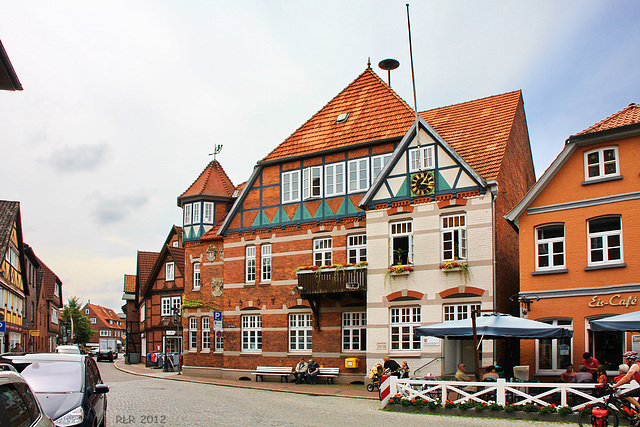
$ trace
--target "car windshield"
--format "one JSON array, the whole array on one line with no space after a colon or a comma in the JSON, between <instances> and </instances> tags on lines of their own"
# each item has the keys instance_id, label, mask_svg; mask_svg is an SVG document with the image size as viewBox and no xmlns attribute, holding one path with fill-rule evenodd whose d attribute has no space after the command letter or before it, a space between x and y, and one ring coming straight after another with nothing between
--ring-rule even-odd
<instances>
[{"instance_id":1,"label":"car windshield","mask_svg":"<svg viewBox=\"0 0 640 427\"><path fill-rule=\"evenodd\" d=\"M52 361L50 362L35 362L28 365L21 373L36 393L51 393L80 392L82 389L82 363L78 362L72 362Z\"/></svg>"}]
</instances>

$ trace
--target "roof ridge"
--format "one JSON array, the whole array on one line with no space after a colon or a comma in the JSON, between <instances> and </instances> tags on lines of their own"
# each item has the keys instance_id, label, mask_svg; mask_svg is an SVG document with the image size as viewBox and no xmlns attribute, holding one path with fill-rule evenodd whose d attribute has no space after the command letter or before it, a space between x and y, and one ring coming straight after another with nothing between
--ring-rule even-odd
<instances>
[{"instance_id":1,"label":"roof ridge","mask_svg":"<svg viewBox=\"0 0 640 427\"><path fill-rule=\"evenodd\" d=\"M329 130L321 125L326 124L322 119L324 115L329 113L332 108L347 106L356 110L348 113L355 113L369 120L378 119L371 116L382 109L379 105L380 95L393 97L409 113L413 115L414 110L368 66L366 69L325 104L263 158L259 160L258 164L266 161L291 157L286 153L291 150L290 144L303 145L310 139L317 141L325 141L322 145L327 146L326 135L331 133L332 148L345 147L355 142L347 142L341 133L337 130ZM358 134L362 127L370 131L365 122L361 122L347 133L353 138L360 136L366 140L376 139L370 134L365 136ZM378 134L377 139L382 138L389 137L388 131L377 129ZM368 92L378 91L363 101L363 95L368 91L363 91L363 87L372 90ZM374 108L369 111L361 108L364 101L369 102ZM305 147L302 154L318 151L317 147L313 148ZM390 136L399 136L406 130L403 126L402 131L394 129L398 133ZM389 104L384 110L388 114L393 104ZM394 123L396 127L400 126L396 117ZM347 119L346 123L354 124Z\"/></svg>"},{"instance_id":2,"label":"roof ridge","mask_svg":"<svg viewBox=\"0 0 640 427\"><path fill-rule=\"evenodd\" d=\"M588 127L575 135L580 135L595 132L602 130L623 126L624 124L618 125L620 126L605 127L605 125L614 120L621 117L627 112L633 109L640 107L637 103L630 103L629 105L592 125ZM626 124L631 124L630 122Z\"/></svg>"},{"instance_id":3,"label":"roof ridge","mask_svg":"<svg viewBox=\"0 0 640 427\"><path fill-rule=\"evenodd\" d=\"M475 102L488 100L492 98L500 97L517 93L522 93L522 89L517 89L519 90L515 90L502 93L488 96L474 99L457 103L446 105L425 110L419 112L419 114L427 112L446 108L450 107L459 106Z\"/></svg>"}]
</instances>

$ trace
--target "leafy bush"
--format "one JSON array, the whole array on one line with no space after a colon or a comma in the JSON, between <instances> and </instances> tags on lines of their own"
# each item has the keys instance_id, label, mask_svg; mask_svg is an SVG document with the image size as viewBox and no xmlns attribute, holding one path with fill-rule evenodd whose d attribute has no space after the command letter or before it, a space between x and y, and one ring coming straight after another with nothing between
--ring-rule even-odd
<instances>
[{"instance_id":1,"label":"leafy bush","mask_svg":"<svg viewBox=\"0 0 640 427\"><path fill-rule=\"evenodd\" d=\"M451 409L452 408L456 408L457 406L457 404L452 401L448 400L446 400L444 404L445 408Z\"/></svg>"},{"instance_id":2,"label":"leafy bush","mask_svg":"<svg viewBox=\"0 0 640 427\"><path fill-rule=\"evenodd\" d=\"M525 412L531 413L532 412L539 412L540 409L536 404L530 403L523 406L522 409Z\"/></svg>"},{"instance_id":3,"label":"leafy bush","mask_svg":"<svg viewBox=\"0 0 640 427\"><path fill-rule=\"evenodd\" d=\"M494 411L500 411L505 409L504 406L501 405L495 402L491 402L488 406L488 409Z\"/></svg>"},{"instance_id":4,"label":"leafy bush","mask_svg":"<svg viewBox=\"0 0 640 427\"><path fill-rule=\"evenodd\" d=\"M556 408L555 404L550 404L552 405L544 406L540 407L539 412L545 414L555 414L556 412Z\"/></svg>"},{"instance_id":5,"label":"leafy bush","mask_svg":"<svg viewBox=\"0 0 640 427\"><path fill-rule=\"evenodd\" d=\"M474 407L475 405L474 401L468 400L467 401L459 403L458 406L458 408L462 410L466 410Z\"/></svg>"},{"instance_id":6,"label":"leafy bush","mask_svg":"<svg viewBox=\"0 0 640 427\"><path fill-rule=\"evenodd\" d=\"M558 408L558 413L562 415L565 415L573 413L573 411L571 407L567 405L566 405Z\"/></svg>"},{"instance_id":7,"label":"leafy bush","mask_svg":"<svg viewBox=\"0 0 640 427\"><path fill-rule=\"evenodd\" d=\"M488 408L488 405L484 402L476 402L474 406L476 411L483 411Z\"/></svg>"}]
</instances>

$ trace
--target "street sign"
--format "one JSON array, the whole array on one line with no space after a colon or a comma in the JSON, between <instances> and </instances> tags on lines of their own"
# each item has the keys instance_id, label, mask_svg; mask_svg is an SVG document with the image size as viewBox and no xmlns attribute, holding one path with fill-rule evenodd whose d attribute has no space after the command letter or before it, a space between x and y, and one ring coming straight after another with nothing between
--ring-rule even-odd
<instances>
[{"instance_id":1,"label":"street sign","mask_svg":"<svg viewBox=\"0 0 640 427\"><path fill-rule=\"evenodd\" d=\"M222 330L223 328L223 324L222 320L214 320L214 330Z\"/></svg>"},{"instance_id":2,"label":"street sign","mask_svg":"<svg viewBox=\"0 0 640 427\"><path fill-rule=\"evenodd\" d=\"M0 321L0 332L5 332L6 330L6 322L4 321Z\"/></svg>"},{"instance_id":3,"label":"street sign","mask_svg":"<svg viewBox=\"0 0 640 427\"><path fill-rule=\"evenodd\" d=\"M169 336L176 335L176 331L174 330L167 330L166 333L166 335L171 335Z\"/></svg>"},{"instance_id":4,"label":"street sign","mask_svg":"<svg viewBox=\"0 0 640 427\"><path fill-rule=\"evenodd\" d=\"M223 332L221 330L217 330L219 331L216 331L216 336L217 338L221 338L223 336Z\"/></svg>"},{"instance_id":5,"label":"street sign","mask_svg":"<svg viewBox=\"0 0 640 427\"><path fill-rule=\"evenodd\" d=\"M223 313L219 311L215 311L213 312L214 316L214 322L217 321L222 321L223 315Z\"/></svg>"},{"instance_id":6,"label":"street sign","mask_svg":"<svg viewBox=\"0 0 640 427\"><path fill-rule=\"evenodd\" d=\"M30 330L29 333L31 337L39 337L40 335L40 331L38 330Z\"/></svg>"}]
</instances>

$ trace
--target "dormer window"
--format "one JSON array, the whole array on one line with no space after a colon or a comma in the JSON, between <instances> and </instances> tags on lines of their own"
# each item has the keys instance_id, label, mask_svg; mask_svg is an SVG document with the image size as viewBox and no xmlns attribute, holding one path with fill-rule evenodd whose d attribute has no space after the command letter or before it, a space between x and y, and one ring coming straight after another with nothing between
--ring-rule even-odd
<instances>
[{"instance_id":1,"label":"dormer window","mask_svg":"<svg viewBox=\"0 0 640 427\"><path fill-rule=\"evenodd\" d=\"M213 224L214 203L210 202L204 202L204 206L203 223L208 224Z\"/></svg>"},{"instance_id":2,"label":"dormer window","mask_svg":"<svg viewBox=\"0 0 640 427\"><path fill-rule=\"evenodd\" d=\"M585 180L588 181L611 177L619 175L617 148L615 147L605 147L585 152Z\"/></svg>"},{"instance_id":3,"label":"dormer window","mask_svg":"<svg viewBox=\"0 0 640 427\"><path fill-rule=\"evenodd\" d=\"M201 215L201 202L194 202L192 206L192 224L196 225L197 223L198 225L201 221L200 217Z\"/></svg>"},{"instance_id":4,"label":"dormer window","mask_svg":"<svg viewBox=\"0 0 640 427\"><path fill-rule=\"evenodd\" d=\"M336 122L338 124L346 122L349 116L349 113L342 113L337 117Z\"/></svg>"},{"instance_id":5,"label":"dormer window","mask_svg":"<svg viewBox=\"0 0 640 427\"><path fill-rule=\"evenodd\" d=\"M191 204L185 204L183 207L184 220L183 221L184 225L190 225L191 223L192 218L191 209Z\"/></svg>"}]
</instances>

